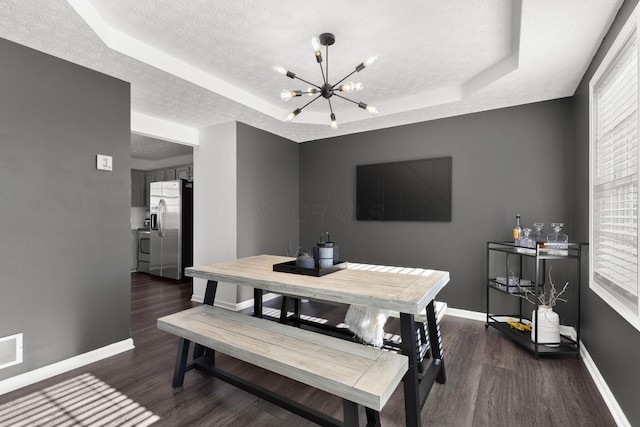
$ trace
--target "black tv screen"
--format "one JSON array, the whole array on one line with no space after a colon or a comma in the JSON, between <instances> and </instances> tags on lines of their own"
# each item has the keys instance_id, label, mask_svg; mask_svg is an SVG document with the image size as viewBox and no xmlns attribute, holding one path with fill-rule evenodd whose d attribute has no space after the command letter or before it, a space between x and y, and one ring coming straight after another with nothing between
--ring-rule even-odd
<instances>
[{"instance_id":1,"label":"black tv screen","mask_svg":"<svg viewBox=\"0 0 640 427\"><path fill-rule=\"evenodd\" d=\"M356 166L356 212L357 220L392 221L451 221L452 179L452 157L435 158Z\"/></svg>"}]
</instances>

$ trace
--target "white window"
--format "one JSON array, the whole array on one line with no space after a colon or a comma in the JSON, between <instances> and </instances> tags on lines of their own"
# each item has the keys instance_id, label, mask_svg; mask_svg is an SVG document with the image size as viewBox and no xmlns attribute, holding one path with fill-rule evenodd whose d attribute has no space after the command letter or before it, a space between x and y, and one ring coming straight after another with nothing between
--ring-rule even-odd
<instances>
[{"instance_id":1,"label":"white window","mask_svg":"<svg viewBox=\"0 0 640 427\"><path fill-rule=\"evenodd\" d=\"M638 259L638 131L639 126L638 103L639 95L638 44L638 11L635 10L590 81L590 245L590 288L640 331Z\"/></svg>"}]
</instances>

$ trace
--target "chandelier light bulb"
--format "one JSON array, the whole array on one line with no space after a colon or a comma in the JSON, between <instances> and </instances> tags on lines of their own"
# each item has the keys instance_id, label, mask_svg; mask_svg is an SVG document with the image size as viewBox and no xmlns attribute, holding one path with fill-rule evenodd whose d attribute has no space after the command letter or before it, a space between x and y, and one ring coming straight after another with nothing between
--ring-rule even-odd
<instances>
[{"instance_id":1,"label":"chandelier light bulb","mask_svg":"<svg viewBox=\"0 0 640 427\"><path fill-rule=\"evenodd\" d=\"M378 61L378 55L374 55L369 57L363 61L364 66L366 67L371 65Z\"/></svg>"},{"instance_id":2,"label":"chandelier light bulb","mask_svg":"<svg viewBox=\"0 0 640 427\"><path fill-rule=\"evenodd\" d=\"M340 86L339 90L343 92L347 92L347 93L352 91L355 90L355 84L351 82L346 82Z\"/></svg>"},{"instance_id":3,"label":"chandelier light bulb","mask_svg":"<svg viewBox=\"0 0 640 427\"><path fill-rule=\"evenodd\" d=\"M290 78L294 79L296 76L294 72L289 71L283 67L278 65L274 66L273 65L273 70L280 74L282 74Z\"/></svg>"},{"instance_id":4,"label":"chandelier light bulb","mask_svg":"<svg viewBox=\"0 0 640 427\"><path fill-rule=\"evenodd\" d=\"M291 122L301 111L301 110L302 109L298 108L297 109L291 112L285 117L285 121L287 122Z\"/></svg>"},{"instance_id":5,"label":"chandelier light bulb","mask_svg":"<svg viewBox=\"0 0 640 427\"><path fill-rule=\"evenodd\" d=\"M334 112L333 114L332 112L330 116L331 120L331 128L335 130L339 127L338 126Z\"/></svg>"},{"instance_id":6,"label":"chandelier light bulb","mask_svg":"<svg viewBox=\"0 0 640 427\"><path fill-rule=\"evenodd\" d=\"M308 87L305 93L309 96L314 96L318 91L318 89L313 87Z\"/></svg>"},{"instance_id":7,"label":"chandelier light bulb","mask_svg":"<svg viewBox=\"0 0 640 427\"><path fill-rule=\"evenodd\" d=\"M374 106L370 106L370 105L366 107L366 110L373 115L377 115L379 112Z\"/></svg>"},{"instance_id":8,"label":"chandelier light bulb","mask_svg":"<svg viewBox=\"0 0 640 427\"><path fill-rule=\"evenodd\" d=\"M377 109L373 106L368 105L365 103L361 102L357 105L361 108L367 110L370 114L375 115L376 115L379 113Z\"/></svg>"},{"instance_id":9,"label":"chandelier light bulb","mask_svg":"<svg viewBox=\"0 0 640 427\"><path fill-rule=\"evenodd\" d=\"M365 68L371 65L377 61L378 59L378 55L373 55L375 56L371 56L366 59L356 67L356 71L359 72L363 70Z\"/></svg>"},{"instance_id":10,"label":"chandelier light bulb","mask_svg":"<svg viewBox=\"0 0 640 427\"><path fill-rule=\"evenodd\" d=\"M293 91L289 90L283 90L280 95L280 96L283 101L287 101L293 97L301 96L302 95L302 91L298 90Z\"/></svg>"},{"instance_id":11,"label":"chandelier light bulb","mask_svg":"<svg viewBox=\"0 0 640 427\"><path fill-rule=\"evenodd\" d=\"M342 85L339 88L340 91L349 93L350 92L355 91L359 91L363 89L363 86L361 82L355 83L351 82L347 82Z\"/></svg>"},{"instance_id":12,"label":"chandelier light bulb","mask_svg":"<svg viewBox=\"0 0 640 427\"><path fill-rule=\"evenodd\" d=\"M318 36L316 36L311 39L311 42L314 52L319 52L321 49L321 45L320 40Z\"/></svg>"}]
</instances>

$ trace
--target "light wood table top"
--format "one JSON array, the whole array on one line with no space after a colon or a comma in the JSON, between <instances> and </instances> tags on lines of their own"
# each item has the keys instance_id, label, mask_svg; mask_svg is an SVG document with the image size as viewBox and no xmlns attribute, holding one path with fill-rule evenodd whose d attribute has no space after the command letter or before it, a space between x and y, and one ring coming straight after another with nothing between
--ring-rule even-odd
<instances>
[{"instance_id":1,"label":"light wood table top","mask_svg":"<svg viewBox=\"0 0 640 427\"><path fill-rule=\"evenodd\" d=\"M347 263L347 268L319 277L273 271L273 264L291 261L295 258L270 255L261 255L202 266L189 267L185 271L186 276L209 280L239 284L296 297L350 304L358 304L412 314L419 314L426 306L449 281L449 272L416 268L390 267L353 263Z\"/></svg>"}]
</instances>

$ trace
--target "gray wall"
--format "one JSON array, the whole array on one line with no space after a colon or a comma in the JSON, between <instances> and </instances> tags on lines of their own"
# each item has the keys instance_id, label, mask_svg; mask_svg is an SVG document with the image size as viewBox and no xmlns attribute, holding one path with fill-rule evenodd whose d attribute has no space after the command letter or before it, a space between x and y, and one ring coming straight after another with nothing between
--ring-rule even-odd
<instances>
[{"instance_id":1,"label":"gray wall","mask_svg":"<svg viewBox=\"0 0 640 427\"><path fill-rule=\"evenodd\" d=\"M286 255L289 250L297 250L299 237L298 216L298 144L289 140L252 127L242 123L237 123L237 257L244 257L262 254ZM239 302L253 297L252 290L240 289Z\"/></svg>"},{"instance_id":2,"label":"gray wall","mask_svg":"<svg viewBox=\"0 0 640 427\"><path fill-rule=\"evenodd\" d=\"M547 223L561 221L567 223L567 233L572 236L570 190L572 165L571 148L571 104L569 99L552 101L450 118L301 144L300 153L300 194L301 212L300 239L303 246L313 246L323 231L329 231L344 260L404 266L425 267L451 271L451 281L438 297L453 307L481 312L485 310L485 256L486 241L509 241L516 213L521 213L524 226L539 221ZM355 181L356 165L452 155L453 161L452 222L380 222L355 220Z\"/></svg>"},{"instance_id":3,"label":"gray wall","mask_svg":"<svg viewBox=\"0 0 640 427\"><path fill-rule=\"evenodd\" d=\"M583 318L582 339L591 356L625 414L631 425L640 425L640 407L637 402L640 391L640 369L638 365L638 355L640 355L640 332L633 327L597 295L589 290L588 280L584 280L582 286L586 296L583 300ZM637 3L637 0L625 2L581 82L573 98L575 117L575 155L574 195L576 235L586 241L589 237L589 82L628 17Z\"/></svg>"},{"instance_id":4,"label":"gray wall","mask_svg":"<svg viewBox=\"0 0 640 427\"><path fill-rule=\"evenodd\" d=\"M10 42L0 38L0 199L0 337L24 332L24 363L0 370L0 380L69 358L126 339L130 338L130 89L129 84ZM96 171L96 154L113 155L114 172Z\"/></svg>"}]
</instances>

